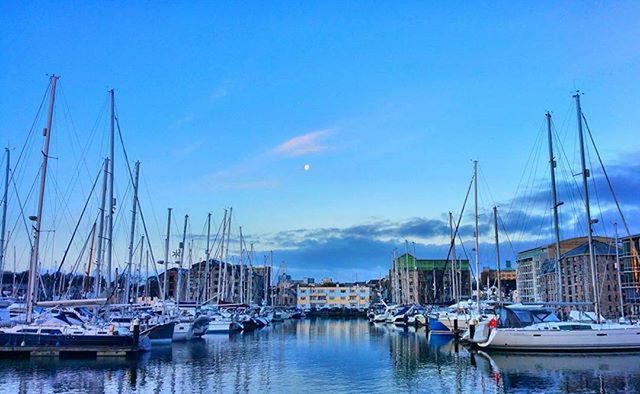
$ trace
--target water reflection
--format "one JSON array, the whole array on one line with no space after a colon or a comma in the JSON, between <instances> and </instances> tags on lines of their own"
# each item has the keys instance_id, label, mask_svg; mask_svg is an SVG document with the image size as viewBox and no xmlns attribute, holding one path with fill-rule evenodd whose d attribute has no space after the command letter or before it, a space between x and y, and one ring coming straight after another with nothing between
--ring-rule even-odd
<instances>
[{"instance_id":1,"label":"water reflection","mask_svg":"<svg viewBox=\"0 0 640 394\"><path fill-rule=\"evenodd\" d=\"M33 359L0 361L0 386L3 392L154 392L324 392L435 392L448 393L541 392L608 392L619 391L640 392L640 355L633 354L589 356L581 355L565 356L475 353L459 345L449 337L427 334L424 329L407 329L386 325L369 325L365 320L340 320L318 319L282 323L253 333L209 336L202 340L157 347L135 360L110 359L84 360Z\"/></svg>"}]
</instances>

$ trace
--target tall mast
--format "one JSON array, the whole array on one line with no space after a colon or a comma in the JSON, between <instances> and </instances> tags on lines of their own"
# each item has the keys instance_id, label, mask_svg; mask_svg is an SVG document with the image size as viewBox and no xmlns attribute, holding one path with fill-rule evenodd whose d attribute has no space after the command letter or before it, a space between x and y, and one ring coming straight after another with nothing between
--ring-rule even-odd
<instances>
[{"instance_id":1,"label":"tall mast","mask_svg":"<svg viewBox=\"0 0 640 394\"><path fill-rule=\"evenodd\" d=\"M55 75L50 76L50 93L47 125L43 132L45 137L42 152L42 162L40 172L40 188L38 202L37 213L34 219L33 229L34 233L34 240L31 253L28 282L28 288L26 296L26 321L31 324L33 311L33 306L37 298L37 285L39 281L38 271L39 257L39 246L45 190L50 141L54 111L55 94L58 77Z\"/></svg>"},{"instance_id":2,"label":"tall mast","mask_svg":"<svg viewBox=\"0 0 640 394\"><path fill-rule=\"evenodd\" d=\"M409 293L409 270L408 268L409 264L408 259L409 255L408 242L409 241L405 240L405 262L403 270L404 284L403 289L402 287L403 293L403 303L408 304L409 304L410 300Z\"/></svg>"},{"instance_id":3,"label":"tall mast","mask_svg":"<svg viewBox=\"0 0 640 394\"><path fill-rule=\"evenodd\" d=\"M455 243L453 223L453 216L452 212L449 212L450 241L452 250L451 257L451 297L452 301L457 302L457 288L456 267L455 269L456 262L455 247Z\"/></svg>"},{"instance_id":4,"label":"tall mast","mask_svg":"<svg viewBox=\"0 0 640 394\"><path fill-rule=\"evenodd\" d=\"M125 293L124 302L129 304L131 268L133 263L134 247L134 242L136 223L137 210L138 192L139 172L140 162L136 160L134 167L134 174L133 197L131 223L130 237L128 255L128 262L125 274Z\"/></svg>"},{"instance_id":5,"label":"tall mast","mask_svg":"<svg viewBox=\"0 0 640 394\"><path fill-rule=\"evenodd\" d=\"M107 289L111 288L112 256L113 218L115 209L114 190L114 154L115 134L114 130L115 116L114 89L109 90L111 114L110 119L109 157L109 194L108 198L109 208L107 219L107 236L106 240L107 244L106 255L106 269Z\"/></svg>"},{"instance_id":6,"label":"tall mast","mask_svg":"<svg viewBox=\"0 0 640 394\"><path fill-rule=\"evenodd\" d=\"M500 252L499 243L498 220L498 214L496 205L493 207L494 225L495 240L496 254L496 262L497 272L498 280L497 278L498 288L498 299L499 303L502 299L501 286L501 269ZM487 278L489 277L487 274Z\"/></svg>"},{"instance_id":7,"label":"tall mast","mask_svg":"<svg viewBox=\"0 0 640 394\"><path fill-rule=\"evenodd\" d=\"M227 218L227 211L226 208L223 219L222 230L222 234L220 248L220 258L218 262L218 269L217 300L219 304L223 296L222 283L223 275L222 277L223 267L223 262L222 262L224 255L224 240L226 232Z\"/></svg>"},{"instance_id":8,"label":"tall mast","mask_svg":"<svg viewBox=\"0 0 640 394\"><path fill-rule=\"evenodd\" d=\"M145 272L145 281L144 294L145 302L147 302L147 299L149 295L149 283L150 285L149 276L149 250L146 251Z\"/></svg>"},{"instance_id":9,"label":"tall mast","mask_svg":"<svg viewBox=\"0 0 640 394\"><path fill-rule=\"evenodd\" d=\"M273 250L270 251L269 266L269 293L271 293L273 292L272 285L272 281L273 261ZM271 301L271 305L274 305L274 301L273 296L275 296L275 294L272 294Z\"/></svg>"},{"instance_id":10,"label":"tall mast","mask_svg":"<svg viewBox=\"0 0 640 394\"><path fill-rule=\"evenodd\" d=\"M207 238L205 256L206 261L205 264L205 268L203 290L203 298L205 301L209 299L209 276L208 278L210 267L210 242L211 220L211 213L208 213L207 224Z\"/></svg>"},{"instance_id":11,"label":"tall mast","mask_svg":"<svg viewBox=\"0 0 640 394\"><path fill-rule=\"evenodd\" d=\"M392 294L393 298L392 301L399 304L401 303L400 296L400 283L399 270L397 258L397 250L398 249L394 248L392 257L393 259L393 277L392 281L394 286L394 291Z\"/></svg>"},{"instance_id":12,"label":"tall mast","mask_svg":"<svg viewBox=\"0 0 640 394\"><path fill-rule=\"evenodd\" d=\"M580 93L578 90L574 96L576 102L576 106L578 126L580 153L583 187L583 195L585 207L585 211L587 222L587 232L589 256L589 260L591 271L591 276L593 295L594 309L598 323L600 323L600 301L599 292L597 284L597 267L594 257L592 233L592 226L593 222L591 216L588 187L588 179L590 176L590 172L586 167L585 151L582 124L582 116L580 100Z\"/></svg>"},{"instance_id":13,"label":"tall mast","mask_svg":"<svg viewBox=\"0 0 640 394\"><path fill-rule=\"evenodd\" d=\"M240 239L240 247L239 266L240 272L239 276L240 282L239 290L240 296L240 303L244 303L245 301L245 297L244 290L245 292L245 287L243 282L244 278L243 249L243 239L242 226L239 227Z\"/></svg>"},{"instance_id":14,"label":"tall mast","mask_svg":"<svg viewBox=\"0 0 640 394\"><path fill-rule=\"evenodd\" d=\"M96 231L96 222L94 222L91 232L92 236L91 237L91 241L88 259L86 275L86 279L83 288L83 292L85 295L90 291L91 266L93 258L93 254L94 246Z\"/></svg>"},{"instance_id":15,"label":"tall mast","mask_svg":"<svg viewBox=\"0 0 640 394\"><path fill-rule=\"evenodd\" d=\"M166 237L165 244L165 269L163 281L163 292L165 301L168 297L168 289L167 285L168 281L168 274L169 254L170 234L171 216L172 208L168 208L167 225Z\"/></svg>"},{"instance_id":16,"label":"tall mast","mask_svg":"<svg viewBox=\"0 0 640 394\"><path fill-rule=\"evenodd\" d=\"M98 235L98 240L96 264L94 289L95 297L99 297L101 292L102 272L102 268L104 253L103 254L104 240L106 195L108 173L109 159L108 157L104 159L102 188L101 197L101 203L99 216Z\"/></svg>"},{"instance_id":17,"label":"tall mast","mask_svg":"<svg viewBox=\"0 0 640 394\"><path fill-rule=\"evenodd\" d=\"M250 245L249 266L248 294L248 302L251 303L253 302L253 269L254 249L254 245L252 242Z\"/></svg>"},{"instance_id":18,"label":"tall mast","mask_svg":"<svg viewBox=\"0 0 640 394\"><path fill-rule=\"evenodd\" d=\"M418 295L418 289L419 285L418 282L417 263L417 259L416 246L415 242L412 242L413 253L414 257L413 262L413 267L415 278L415 282L413 288L413 292L412 292L414 300L414 303L419 304L420 302ZM356 274L356 279L357 277L357 272Z\"/></svg>"},{"instance_id":19,"label":"tall mast","mask_svg":"<svg viewBox=\"0 0 640 394\"><path fill-rule=\"evenodd\" d=\"M142 237L141 235L140 247L139 264L138 262L136 277L136 289L134 299L137 302L140 295L139 289L140 285L141 275L143 257L144 247L144 243L145 239L144 234Z\"/></svg>"},{"instance_id":20,"label":"tall mast","mask_svg":"<svg viewBox=\"0 0 640 394\"><path fill-rule=\"evenodd\" d=\"M180 252L178 273L177 280L176 303L179 307L182 293L182 283L184 255L186 236L188 221L189 216L185 215L184 221L183 234L182 241L179 246Z\"/></svg>"},{"instance_id":21,"label":"tall mast","mask_svg":"<svg viewBox=\"0 0 640 394\"><path fill-rule=\"evenodd\" d=\"M562 283L560 259L561 257L558 209L558 207L563 204L557 200L557 194L555 173L556 163L553 148L553 139L551 123L551 114L547 111L546 117L549 152L549 157L551 180L552 205L553 213L554 233L556 254L555 252L555 262L556 280L557 292L556 299L558 302L562 302Z\"/></svg>"},{"instance_id":22,"label":"tall mast","mask_svg":"<svg viewBox=\"0 0 640 394\"><path fill-rule=\"evenodd\" d=\"M477 160L473 160L474 166L473 165L474 172L474 210L475 229L474 233L475 245L475 270L477 298L477 308L479 315L481 311L480 298L480 291L479 258L479 245L478 222L478 185L477 164Z\"/></svg>"},{"instance_id":23,"label":"tall mast","mask_svg":"<svg viewBox=\"0 0 640 394\"><path fill-rule=\"evenodd\" d=\"M5 245L6 240L5 236L6 232L7 203L8 197L8 193L10 170L10 152L9 148L5 148L6 156L6 160L5 179L3 196L2 201L2 221L0 231L0 297L2 294L3 282L5 266L5 256L6 252Z\"/></svg>"},{"instance_id":24,"label":"tall mast","mask_svg":"<svg viewBox=\"0 0 640 394\"><path fill-rule=\"evenodd\" d=\"M618 286L619 298L621 318L623 320L625 319L624 306L623 294L622 290L621 277L621 272L622 268L620 264L619 247L618 222L615 222L614 225L615 230L616 266Z\"/></svg>"},{"instance_id":25,"label":"tall mast","mask_svg":"<svg viewBox=\"0 0 640 394\"><path fill-rule=\"evenodd\" d=\"M225 257L224 259L225 269L223 273L224 290L225 294L225 299L228 292L228 282L226 266L227 266L229 250L230 238L232 219L232 212L233 208L230 206L229 212L227 230L227 239L225 251ZM233 294L229 294L229 298L233 299ZM232 277L231 280L235 280Z\"/></svg>"}]
</instances>

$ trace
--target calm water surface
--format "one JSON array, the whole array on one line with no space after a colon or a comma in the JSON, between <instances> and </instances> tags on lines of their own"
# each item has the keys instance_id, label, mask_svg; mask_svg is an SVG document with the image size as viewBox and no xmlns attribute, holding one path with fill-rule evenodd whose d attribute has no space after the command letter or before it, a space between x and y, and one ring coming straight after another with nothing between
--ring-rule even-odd
<instances>
[{"instance_id":1,"label":"calm water surface","mask_svg":"<svg viewBox=\"0 0 640 394\"><path fill-rule=\"evenodd\" d=\"M209 336L202 340L154 349L135 360L104 359L96 360L66 360L50 359L0 360L0 391L10 393L89 392L255 392L320 393L353 392L374 393L405 392L464 393L529 393L578 392L591 393L640 392L640 354L627 354L599 356L571 355L566 356L495 354L473 353L445 338L428 336L424 330L403 329L382 325L370 325L364 320L340 320L318 319L286 322L248 334Z\"/></svg>"}]
</instances>

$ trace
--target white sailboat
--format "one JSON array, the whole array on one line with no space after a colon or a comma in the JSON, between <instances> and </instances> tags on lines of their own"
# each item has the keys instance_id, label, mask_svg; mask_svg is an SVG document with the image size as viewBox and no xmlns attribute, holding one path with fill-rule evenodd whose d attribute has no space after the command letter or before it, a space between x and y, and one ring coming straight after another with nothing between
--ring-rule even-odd
<instances>
[{"instance_id":1,"label":"white sailboat","mask_svg":"<svg viewBox=\"0 0 640 394\"><path fill-rule=\"evenodd\" d=\"M538 305L512 305L501 308L498 318L481 322L470 341L480 348L519 351L539 351L562 352L591 351L623 351L640 350L640 326L634 325L603 323L600 317L600 311L597 272L593 247L591 215L589 201L588 183L589 171L586 167L582 123L582 116L579 91L573 96L576 100L580 152L585 209L591 277L591 285L593 289L593 300L595 323L562 322L551 309ZM556 229L556 242L558 244L557 213L554 218ZM547 112L547 125L550 133L550 116ZM553 183L554 179L552 162L551 170ZM551 161L553 159L550 138ZM553 193L555 194L555 184L553 184Z\"/></svg>"}]
</instances>

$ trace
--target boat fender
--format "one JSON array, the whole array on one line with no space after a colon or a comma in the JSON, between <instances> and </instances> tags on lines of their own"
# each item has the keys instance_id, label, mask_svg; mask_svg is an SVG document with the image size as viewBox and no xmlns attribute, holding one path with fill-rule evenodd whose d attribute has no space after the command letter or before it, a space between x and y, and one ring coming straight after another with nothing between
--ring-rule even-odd
<instances>
[{"instance_id":1,"label":"boat fender","mask_svg":"<svg viewBox=\"0 0 640 394\"><path fill-rule=\"evenodd\" d=\"M108 331L111 335L114 332L115 326L112 324L110 324L108 328Z\"/></svg>"}]
</instances>

